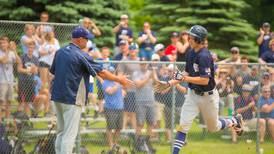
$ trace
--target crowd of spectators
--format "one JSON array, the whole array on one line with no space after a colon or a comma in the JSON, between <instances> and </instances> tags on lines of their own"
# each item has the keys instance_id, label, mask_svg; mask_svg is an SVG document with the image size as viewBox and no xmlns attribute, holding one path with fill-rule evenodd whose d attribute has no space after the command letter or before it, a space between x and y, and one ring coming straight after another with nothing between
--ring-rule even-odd
<instances>
[{"instance_id":1,"label":"crowd of spectators","mask_svg":"<svg viewBox=\"0 0 274 154\"><path fill-rule=\"evenodd\" d=\"M183 83L178 85L174 88L167 89L161 93L154 93L153 88L153 82L156 80L162 80L166 81L173 77L174 70L179 69L183 69L184 65L175 66L172 64L148 64L143 61L181 62L185 62L185 56L190 49L188 39L188 35L186 31L178 32L175 31L170 34L170 44L165 45L157 40L157 34L153 29L153 25L148 22L144 22L143 26L135 39L129 24L129 17L125 14L121 16L119 24L112 29L115 36L115 46L113 50L109 47L98 48L93 40L89 40L86 48L83 52L88 52L91 57L100 61L104 68L119 74L127 74L136 84L135 88L127 89L123 89L118 83L90 78L90 95L92 102L96 104L98 108L95 112L104 112L107 124L107 140L110 147L117 144L117 140L122 129L131 128L135 130L137 135L142 135L142 129L146 123L148 136L149 134L152 138L158 135L152 132L152 128L160 128L162 116L164 117L165 127L165 133L167 141L171 141L172 125L172 97L175 92L175 125L178 124L178 117L180 117L180 109L183 105L185 92L187 94L187 84ZM37 26L30 24L25 25L24 32L20 40L20 47L23 53L19 56L16 43L4 35L0 37L0 102L1 106L0 119L4 117L10 118L10 107L13 101L14 89L18 95L19 106L17 110L22 111L31 116L37 116L41 110L46 116L51 113L50 102L50 89L53 76L49 72L55 53L60 47L58 39L55 36L54 27L46 24L50 16L44 11L41 15L41 23ZM216 63L216 82L220 97L220 108L219 112L221 116L226 115L225 108L229 108L228 114L238 113L242 114L245 121L246 129L254 129L254 124L256 127L256 110L260 111L260 141L264 143L264 137L267 125L274 141L274 102L273 98L274 92L274 70L270 63L274 63L274 35L270 30L270 23L263 23L257 41L259 52L258 62L264 65L251 65L247 56L242 56L239 48L235 46L230 49L230 57L226 59L219 61L217 53L212 52L212 57ZM79 21L79 26L82 26L94 34L94 39L102 35L99 27L89 18L85 17ZM124 61L142 61L140 63L112 63L111 60ZM232 131L232 141L237 142L235 133ZM94 87L97 87L97 95L94 94ZM18 75L18 83L16 78Z\"/></svg>"}]
</instances>

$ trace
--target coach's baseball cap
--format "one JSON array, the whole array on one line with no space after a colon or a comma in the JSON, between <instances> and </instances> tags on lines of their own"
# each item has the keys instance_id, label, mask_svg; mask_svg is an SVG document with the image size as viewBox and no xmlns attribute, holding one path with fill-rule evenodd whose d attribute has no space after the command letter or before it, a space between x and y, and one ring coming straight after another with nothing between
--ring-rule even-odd
<instances>
[{"instance_id":1,"label":"coach's baseball cap","mask_svg":"<svg viewBox=\"0 0 274 154\"><path fill-rule=\"evenodd\" d=\"M262 25L262 27L270 27L270 24L268 22L264 22Z\"/></svg>"},{"instance_id":2,"label":"coach's baseball cap","mask_svg":"<svg viewBox=\"0 0 274 154\"><path fill-rule=\"evenodd\" d=\"M129 50L136 50L140 47L137 46L139 45L135 43L131 43L129 47Z\"/></svg>"},{"instance_id":3,"label":"coach's baseball cap","mask_svg":"<svg viewBox=\"0 0 274 154\"><path fill-rule=\"evenodd\" d=\"M72 33L72 38L78 38L82 37L90 40L94 38L94 35L92 34L86 29L81 26L79 26L75 28L74 29Z\"/></svg>"}]
</instances>

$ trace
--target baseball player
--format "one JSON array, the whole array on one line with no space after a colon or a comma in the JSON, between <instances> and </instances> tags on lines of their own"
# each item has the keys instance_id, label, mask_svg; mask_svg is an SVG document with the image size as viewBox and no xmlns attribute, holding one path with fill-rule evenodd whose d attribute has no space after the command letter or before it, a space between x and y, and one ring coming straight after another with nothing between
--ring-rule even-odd
<instances>
[{"instance_id":1,"label":"baseball player","mask_svg":"<svg viewBox=\"0 0 274 154\"><path fill-rule=\"evenodd\" d=\"M186 56L186 64L185 73L178 71L174 73L174 79L166 82L158 81L155 88L156 91L162 90L170 86L175 85L181 82L185 82L189 83L189 87L183 107L182 107L180 123L179 127L177 129L177 133L175 141L173 147L173 154L178 154L181 148L185 143L186 135L190 128L193 120L198 114L200 110L206 125L209 132L213 132L221 130L229 127L233 128L238 135L241 135L243 131L242 128L242 119L241 115L234 116L230 119L219 119L218 114L218 110L219 96L218 92L215 87L216 85L214 78L214 65L213 60L210 53L206 47L204 43L206 39L207 35L207 30L203 27L199 25L195 25L188 31L189 37L189 42L192 49Z\"/></svg>"}]
</instances>

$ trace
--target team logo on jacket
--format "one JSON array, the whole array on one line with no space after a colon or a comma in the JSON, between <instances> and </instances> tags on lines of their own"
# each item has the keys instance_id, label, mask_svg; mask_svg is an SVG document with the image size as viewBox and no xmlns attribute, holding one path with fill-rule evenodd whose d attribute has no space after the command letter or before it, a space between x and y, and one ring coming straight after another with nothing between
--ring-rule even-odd
<instances>
[{"instance_id":1,"label":"team logo on jacket","mask_svg":"<svg viewBox=\"0 0 274 154\"><path fill-rule=\"evenodd\" d=\"M209 68L205 68L205 71L209 76L211 72L211 69Z\"/></svg>"},{"instance_id":2,"label":"team logo on jacket","mask_svg":"<svg viewBox=\"0 0 274 154\"><path fill-rule=\"evenodd\" d=\"M193 67L195 72L198 72L199 70L199 65L195 63L194 62Z\"/></svg>"}]
</instances>

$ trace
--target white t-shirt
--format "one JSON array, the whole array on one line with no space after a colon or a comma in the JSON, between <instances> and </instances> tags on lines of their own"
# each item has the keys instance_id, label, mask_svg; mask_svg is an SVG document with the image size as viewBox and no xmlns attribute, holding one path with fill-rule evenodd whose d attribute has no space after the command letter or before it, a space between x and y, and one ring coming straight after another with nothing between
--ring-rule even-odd
<instances>
[{"instance_id":1,"label":"white t-shirt","mask_svg":"<svg viewBox=\"0 0 274 154\"><path fill-rule=\"evenodd\" d=\"M47 42L46 42L40 46L39 52L40 51L41 53L41 50L44 50L48 52L48 54L41 56L40 55L39 61L42 62L43 62L51 66L54 58L55 53L60 47L59 43L57 39L55 39L54 42L54 44L50 44Z\"/></svg>"}]
</instances>

